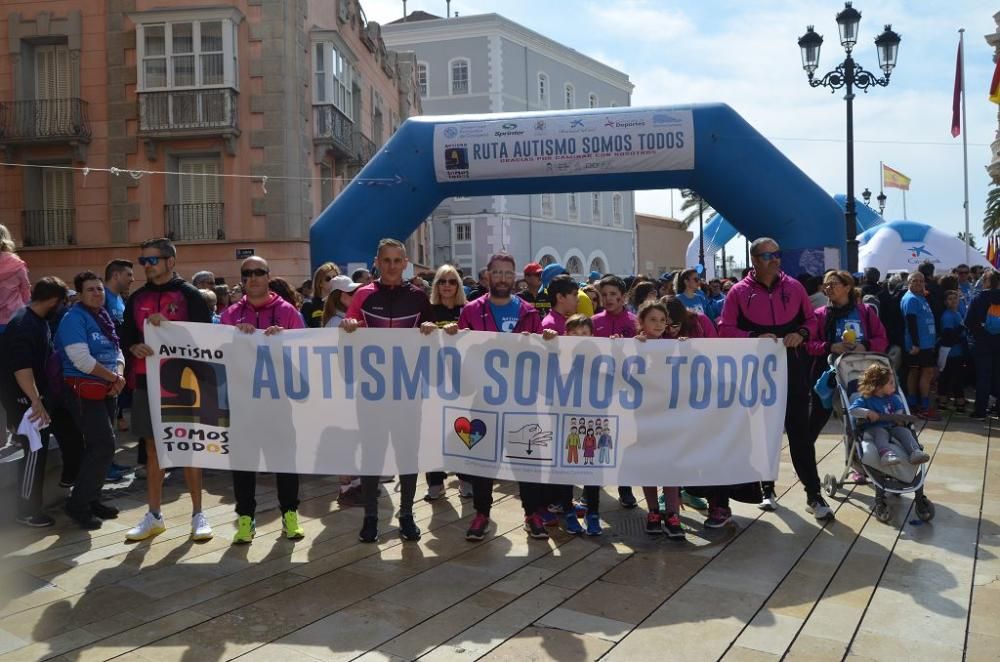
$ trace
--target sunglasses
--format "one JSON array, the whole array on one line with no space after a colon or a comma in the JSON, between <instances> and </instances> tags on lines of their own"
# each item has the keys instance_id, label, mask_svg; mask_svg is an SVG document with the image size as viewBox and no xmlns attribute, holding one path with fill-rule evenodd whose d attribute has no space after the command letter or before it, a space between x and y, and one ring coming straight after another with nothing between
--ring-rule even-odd
<instances>
[{"instance_id":1,"label":"sunglasses","mask_svg":"<svg viewBox=\"0 0 1000 662\"><path fill-rule=\"evenodd\" d=\"M330 282L336 277L333 275L329 275L325 277L325 282Z\"/></svg>"},{"instance_id":2,"label":"sunglasses","mask_svg":"<svg viewBox=\"0 0 1000 662\"><path fill-rule=\"evenodd\" d=\"M141 266L155 266L159 263L160 259L169 259L164 256L140 256L137 260Z\"/></svg>"},{"instance_id":3,"label":"sunglasses","mask_svg":"<svg viewBox=\"0 0 1000 662\"><path fill-rule=\"evenodd\" d=\"M440 285L450 285L455 286L459 285L459 281L455 279L442 279L438 281Z\"/></svg>"},{"instance_id":4,"label":"sunglasses","mask_svg":"<svg viewBox=\"0 0 1000 662\"><path fill-rule=\"evenodd\" d=\"M247 280L252 277L263 277L268 275L270 271L260 268L253 269L245 270L241 271L241 276L243 280Z\"/></svg>"},{"instance_id":5,"label":"sunglasses","mask_svg":"<svg viewBox=\"0 0 1000 662\"><path fill-rule=\"evenodd\" d=\"M768 252L761 252L753 255L763 261L780 260L782 256L782 251L770 251Z\"/></svg>"}]
</instances>

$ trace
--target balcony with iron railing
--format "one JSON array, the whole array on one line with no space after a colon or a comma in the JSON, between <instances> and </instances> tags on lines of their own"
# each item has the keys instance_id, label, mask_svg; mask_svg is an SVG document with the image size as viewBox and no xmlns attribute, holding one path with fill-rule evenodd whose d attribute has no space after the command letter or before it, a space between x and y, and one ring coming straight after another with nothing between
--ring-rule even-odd
<instances>
[{"instance_id":1,"label":"balcony with iron railing","mask_svg":"<svg viewBox=\"0 0 1000 662\"><path fill-rule=\"evenodd\" d=\"M75 244L74 234L75 216L75 209L46 209L26 210L22 211L22 217L24 236L24 244L29 247L40 246L61 246Z\"/></svg>"},{"instance_id":2,"label":"balcony with iron railing","mask_svg":"<svg viewBox=\"0 0 1000 662\"><path fill-rule=\"evenodd\" d=\"M227 138L227 152L235 154L235 139L240 133L238 125L238 92L230 88L213 88L206 89L139 92L139 135L145 139L220 136Z\"/></svg>"},{"instance_id":3,"label":"balcony with iron railing","mask_svg":"<svg viewBox=\"0 0 1000 662\"><path fill-rule=\"evenodd\" d=\"M164 211L166 235L172 240L179 241L218 240L225 239L223 220L224 203L220 202L212 203L182 204L164 205Z\"/></svg>"},{"instance_id":4,"label":"balcony with iron railing","mask_svg":"<svg viewBox=\"0 0 1000 662\"><path fill-rule=\"evenodd\" d=\"M61 99L32 99L0 103L0 143L8 146L38 143L46 143L85 144L91 141L91 129L89 124L87 103L79 98L63 98Z\"/></svg>"},{"instance_id":5,"label":"balcony with iron railing","mask_svg":"<svg viewBox=\"0 0 1000 662\"><path fill-rule=\"evenodd\" d=\"M332 150L335 159L342 159L354 166L362 166L372 159L377 151L377 147L373 141L364 135L351 119L332 104L314 105L314 144Z\"/></svg>"}]
</instances>

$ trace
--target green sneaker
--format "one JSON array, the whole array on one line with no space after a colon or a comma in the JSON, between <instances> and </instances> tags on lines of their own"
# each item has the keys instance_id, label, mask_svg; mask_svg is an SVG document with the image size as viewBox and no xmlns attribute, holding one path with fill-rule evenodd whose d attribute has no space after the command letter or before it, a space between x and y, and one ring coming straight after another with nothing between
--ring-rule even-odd
<instances>
[{"instance_id":1,"label":"green sneaker","mask_svg":"<svg viewBox=\"0 0 1000 662\"><path fill-rule=\"evenodd\" d=\"M282 517L283 527L283 533L286 538L290 540L296 540L304 538L304 530L298 522L297 512L291 510L284 513Z\"/></svg>"},{"instance_id":2,"label":"green sneaker","mask_svg":"<svg viewBox=\"0 0 1000 662\"><path fill-rule=\"evenodd\" d=\"M683 503L694 510L707 511L709 504L705 499L688 494L685 490L681 490L680 494Z\"/></svg>"},{"instance_id":3,"label":"green sneaker","mask_svg":"<svg viewBox=\"0 0 1000 662\"><path fill-rule=\"evenodd\" d=\"M238 519L238 528L233 540L233 544L247 544L251 543L255 535L255 519L249 516L240 516Z\"/></svg>"}]
</instances>

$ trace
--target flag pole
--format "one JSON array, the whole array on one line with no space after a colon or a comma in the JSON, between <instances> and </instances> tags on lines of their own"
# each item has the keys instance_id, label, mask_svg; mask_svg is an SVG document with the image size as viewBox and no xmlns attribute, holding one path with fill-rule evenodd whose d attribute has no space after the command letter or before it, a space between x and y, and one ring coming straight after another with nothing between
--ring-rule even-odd
<instances>
[{"instance_id":1,"label":"flag pole","mask_svg":"<svg viewBox=\"0 0 1000 662\"><path fill-rule=\"evenodd\" d=\"M963 166L964 182L964 200L963 205L964 209L965 231L965 264L970 264L970 240L969 217L969 187L967 141L968 124L966 117L964 50L964 36L965 28L959 29L960 39L959 49L961 66L961 97L962 119Z\"/></svg>"},{"instance_id":2,"label":"flag pole","mask_svg":"<svg viewBox=\"0 0 1000 662\"><path fill-rule=\"evenodd\" d=\"M907 220L906 201L906 191L904 188L902 191L903 220Z\"/></svg>"}]
</instances>

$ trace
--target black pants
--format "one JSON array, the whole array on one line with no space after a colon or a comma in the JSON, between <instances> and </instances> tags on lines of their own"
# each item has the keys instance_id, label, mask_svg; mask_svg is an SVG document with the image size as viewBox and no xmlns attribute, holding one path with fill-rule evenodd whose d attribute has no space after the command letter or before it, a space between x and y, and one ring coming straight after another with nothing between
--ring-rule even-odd
<instances>
[{"instance_id":1,"label":"black pants","mask_svg":"<svg viewBox=\"0 0 1000 662\"><path fill-rule=\"evenodd\" d=\"M532 515L539 511L547 505L548 486L539 483L525 482L519 482L519 491L523 509L526 516Z\"/></svg>"},{"instance_id":2,"label":"black pants","mask_svg":"<svg viewBox=\"0 0 1000 662\"><path fill-rule=\"evenodd\" d=\"M554 485L550 487L550 499L552 503L562 506L564 513L571 513L574 509L573 500L574 486L570 485ZM584 500L585 500L588 514L595 513L599 513L600 496L601 486L584 486L583 491Z\"/></svg>"},{"instance_id":3,"label":"black pants","mask_svg":"<svg viewBox=\"0 0 1000 662\"><path fill-rule=\"evenodd\" d=\"M365 517L378 516L378 501L380 490L380 476L361 476L361 482L362 496L364 504ZM399 475L400 493L400 505L399 510L400 516L412 515L413 505L415 496L417 480L417 474Z\"/></svg>"},{"instance_id":4,"label":"black pants","mask_svg":"<svg viewBox=\"0 0 1000 662\"><path fill-rule=\"evenodd\" d=\"M81 431L77 426L72 415L61 400L55 399L46 403L50 417L49 433L54 435L58 443L62 458L62 464L61 481L68 484L75 483L81 464L84 447L84 441Z\"/></svg>"},{"instance_id":5,"label":"black pants","mask_svg":"<svg viewBox=\"0 0 1000 662\"><path fill-rule=\"evenodd\" d=\"M237 515L254 517L257 503L255 499L256 481L257 476L256 472L234 471L232 473ZM299 505L299 474L277 473L275 475L279 505L281 512L296 511Z\"/></svg>"},{"instance_id":6,"label":"black pants","mask_svg":"<svg viewBox=\"0 0 1000 662\"><path fill-rule=\"evenodd\" d=\"M811 361L803 348L787 349L788 365L788 390L786 403L785 430L789 440L789 449L794 469L808 496L815 495L820 492L820 481L816 464L815 437L811 436L810 421L810 400L813 386L809 382Z\"/></svg>"},{"instance_id":7,"label":"black pants","mask_svg":"<svg viewBox=\"0 0 1000 662\"><path fill-rule=\"evenodd\" d=\"M115 436L112 425L115 415L115 399L91 400L82 399L68 389L64 394L66 406L83 437L83 446L80 466L73 490L67 502L67 509L77 513L89 512L90 504L99 499L106 475L115 451Z\"/></svg>"},{"instance_id":8,"label":"black pants","mask_svg":"<svg viewBox=\"0 0 1000 662\"><path fill-rule=\"evenodd\" d=\"M983 417L987 412L990 394L997 397L1000 402L1000 349L993 351L988 347L982 348L978 346L973 356L976 367L976 392L974 414Z\"/></svg>"},{"instance_id":9,"label":"black pants","mask_svg":"<svg viewBox=\"0 0 1000 662\"><path fill-rule=\"evenodd\" d=\"M939 398L944 398L951 397L963 401L965 400L965 386L964 382L965 366L965 356L947 359L945 368L940 376L938 391Z\"/></svg>"},{"instance_id":10,"label":"black pants","mask_svg":"<svg viewBox=\"0 0 1000 662\"><path fill-rule=\"evenodd\" d=\"M443 486L447 476L447 473L442 471L437 471L433 472L429 472L425 473L425 477L428 487L435 486Z\"/></svg>"},{"instance_id":11,"label":"black pants","mask_svg":"<svg viewBox=\"0 0 1000 662\"><path fill-rule=\"evenodd\" d=\"M24 457L18 462L17 513L18 517L29 517L41 514L43 510L43 490L49 435L47 430L42 430L41 435L42 446L37 450L31 451L28 437L14 433L12 439L23 449Z\"/></svg>"}]
</instances>

